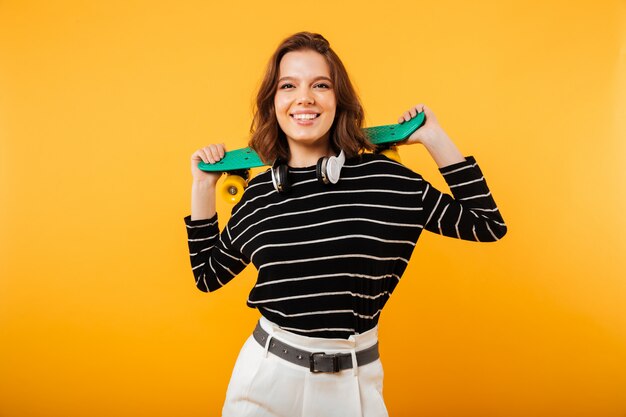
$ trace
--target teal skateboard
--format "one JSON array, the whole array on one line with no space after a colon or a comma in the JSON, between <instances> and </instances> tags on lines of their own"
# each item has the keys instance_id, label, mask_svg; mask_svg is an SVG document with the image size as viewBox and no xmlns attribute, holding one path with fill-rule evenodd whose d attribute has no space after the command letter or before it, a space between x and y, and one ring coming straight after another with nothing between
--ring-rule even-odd
<instances>
[{"instance_id":1,"label":"teal skateboard","mask_svg":"<svg viewBox=\"0 0 626 417\"><path fill-rule=\"evenodd\" d=\"M247 184L250 169L267 165L263 162L255 151L248 147L227 152L221 160L214 164L200 162L198 168L207 172L221 172L229 174L222 186L221 191L222 197L232 203L238 202ZM395 124L376 126L363 129L367 137L377 148L376 152L384 154L394 160L400 160L394 145L405 140L426 122L423 111L410 120L399 124Z\"/></svg>"}]
</instances>

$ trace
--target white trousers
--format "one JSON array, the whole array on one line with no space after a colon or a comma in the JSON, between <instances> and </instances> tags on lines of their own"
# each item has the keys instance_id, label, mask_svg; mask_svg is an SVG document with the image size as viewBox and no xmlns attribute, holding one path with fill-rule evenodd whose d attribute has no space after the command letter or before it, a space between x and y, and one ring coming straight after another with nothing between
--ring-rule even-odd
<instances>
[{"instance_id":1,"label":"white trousers","mask_svg":"<svg viewBox=\"0 0 626 417\"><path fill-rule=\"evenodd\" d=\"M243 345L233 370L222 412L223 417L388 417L382 394L383 382L383 369L380 359L365 365L335 373L311 373L309 369L284 360L267 351L271 338L275 338L295 347L312 352L340 353L353 353L366 348L376 343L378 336L377 327L362 334L352 336L348 339L331 339L307 337L280 329L277 325L262 317L260 321L262 328L271 335L264 349L251 335Z\"/></svg>"}]
</instances>

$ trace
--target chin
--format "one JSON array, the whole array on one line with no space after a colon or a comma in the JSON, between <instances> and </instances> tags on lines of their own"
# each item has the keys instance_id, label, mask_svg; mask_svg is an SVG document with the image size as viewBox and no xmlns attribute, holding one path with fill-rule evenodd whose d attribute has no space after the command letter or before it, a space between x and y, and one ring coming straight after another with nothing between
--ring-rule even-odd
<instances>
[{"instance_id":1,"label":"chin","mask_svg":"<svg viewBox=\"0 0 626 417\"><path fill-rule=\"evenodd\" d=\"M287 134L287 137L291 139L287 142L291 142L304 145L309 145L311 146L329 140L328 131L319 135L300 135L302 136L295 135L291 135Z\"/></svg>"}]
</instances>

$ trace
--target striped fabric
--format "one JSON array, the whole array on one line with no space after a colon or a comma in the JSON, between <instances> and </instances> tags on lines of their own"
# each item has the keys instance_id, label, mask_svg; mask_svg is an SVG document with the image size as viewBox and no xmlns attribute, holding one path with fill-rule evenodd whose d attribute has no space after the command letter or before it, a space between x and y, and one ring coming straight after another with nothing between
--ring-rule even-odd
<instances>
[{"instance_id":1,"label":"striped fabric","mask_svg":"<svg viewBox=\"0 0 626 417\"><path fill-rule=\"evenodd\" d=\"M440 169L454 197L439 191L413 171L380 155L366 154L346 162L338 185L322 185L316 178L315 168L290 168L292 190L287 196L274 191L269 170L253 178L223 231L219 232L217 216L207 220L191 220L191 216L185 217L192 268L197 287L203 291L214 291L226 284L252 261L258 271L258 278L248 297L247 304L284 329L303 335L327 338L344 338L367 331L377 324L381 311L403 274L419 237L423 229L449 237L482 242L496 241L505 235L506 227L479 167L473 157Z\"/></svg>"}]
</instances>

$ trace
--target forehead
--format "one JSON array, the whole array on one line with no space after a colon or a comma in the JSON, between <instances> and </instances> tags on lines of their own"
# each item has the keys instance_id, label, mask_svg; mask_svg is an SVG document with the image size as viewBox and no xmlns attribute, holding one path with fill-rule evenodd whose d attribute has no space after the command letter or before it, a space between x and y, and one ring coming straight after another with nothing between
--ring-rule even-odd
<instances>
[{"instance_id":1,"label":"forehead","mask_svg":"<svg viewBox=\"0 0 626 417\"><path fill-rule=\"evenodd\" d=\"M303 50L301 51L294 51L286 53L281 60L279 68L279 77L281 78L285 77L300 78L314 78L318 76L325 76L330 78L330 69L326 60L321 54L311 50Z\"/></svg>"}]
</instances>

